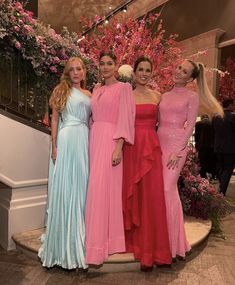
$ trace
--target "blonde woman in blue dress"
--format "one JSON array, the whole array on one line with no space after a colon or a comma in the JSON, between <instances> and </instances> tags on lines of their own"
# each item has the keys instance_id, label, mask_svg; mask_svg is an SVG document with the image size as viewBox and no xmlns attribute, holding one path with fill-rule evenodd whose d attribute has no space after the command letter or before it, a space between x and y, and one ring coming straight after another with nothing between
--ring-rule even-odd
<instances>
[{"instance_id":1,"label":"blonde woman in blue dress","mask_svg":"<svg viewBox=\"0 0 235 285\"><path fill-rule=\"evenodd\" d=\"M52 147L50 163L48 195L47 224L45 233L42 237L42 243L38 254L44 267L50 267L57 265L65 269L86 268L84 246L85 238L84 211L87 189L89 165L88 162L88 124L91 111L90 108L90 98L91 94L85 88L85 82L86 70L83 62L80 58L74 57L69 59L65 66L60 82L55 88L50 99L50 105L52 108L52 118L51 131Z\"/></svg>"}]
</instances>

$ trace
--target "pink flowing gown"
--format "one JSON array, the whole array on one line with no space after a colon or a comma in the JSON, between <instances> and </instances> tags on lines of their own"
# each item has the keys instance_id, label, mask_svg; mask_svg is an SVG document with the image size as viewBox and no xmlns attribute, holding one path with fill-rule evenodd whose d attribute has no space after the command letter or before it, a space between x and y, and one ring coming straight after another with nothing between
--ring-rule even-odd
<instances>
[{"instance_id":1,"label":"pink flowing gown","mask_svg":"<svg viewBox=\"0 0 235 285\"><path fill-rule=\"evenodd\" d=\"M189 139L192 134L195 124L198 112L199 104L199 96L194 92L182 87L175 87L169 92L163 94L161 103L160 104L160 126L158 132L162 153L164 187L166 206L168 229L170 245L172 257L178 255L184 257L186 252L190 250L190 246L186 238L185 232L182 207L178 191L177 182L186 158L187 152L187 144ZM181 156L178 167L174 169L168 169L167 164L169 157L173 153Z\"/></svg>"},{"instance_id":2,"label":"pink flowing gown","mask_svg":"<svg viewBox=\"0 0 235 285\"><path fill-rule=\"evenodd\" d=\"M112 154L115 148L117 138L122 138L128 143L133 144L134 140L134 131L135 105L131 85L127 83L118 82L111 85L105 85L95 89L91 100L91 104L93 123L90 133L90 144L89 148L90 158L90 172L86 210L86 264L102 264L105 259L111 254L119 252L125 252L125 244L122 209L122 162L116 166L112 166Z\"/></svg>"}]
</instances>

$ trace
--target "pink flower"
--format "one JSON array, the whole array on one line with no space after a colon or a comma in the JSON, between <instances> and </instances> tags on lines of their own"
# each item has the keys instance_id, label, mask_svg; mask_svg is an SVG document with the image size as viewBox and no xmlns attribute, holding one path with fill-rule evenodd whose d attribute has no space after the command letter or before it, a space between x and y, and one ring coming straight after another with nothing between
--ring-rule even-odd
<instances>
[{"instance_id":1,"label":"pink flower","mask_svg":"<svg viewBox=\"0 0 235 285\"><path fill-rule=\"evenodd\" d=\"M52 55L56 55L57 53L55 49L53 47L50 51L50 52Z\"/></svg>"},{"instance_id":2,"label":"pink flower","mask_svg":"<svg viewBox=\"0 0 235 285\"><path fill-rule=\"evenodd\" d=\"M94 20L96 23L100 21L101 17L97 15L96 15L94 19Z\"/></svg>"},{"instance_id":3,"label":"pink flower","mask_svg":"<svg viewBox=\"0 0 235 285\"><path fill-rule=\"evenodd\" d=\"M21 16L25 18L26 16L27 18L28 14L26 12L25 10L22 14L21 12Z\"/></svg>"},{"instance_id":4,"label":"pink flower","mask_svg":"<svg viewBox=\"0 0 235 285\"><path fill-rule=\"evenodd\" d=\"M197 189L193 187L191 188L191 192L196 193L197 191Z\"/></svg>"},{"instance_id":5,"label":"pink flower","mask_svg":"<svg viewBox=\"0 0 235 285\"><path fill-rule=\"evenodd\" d=\"M48 35L54 37L52 36L56 36L57 35L54 29L50 28L48 32Z\"/></svg>"},{"instance_id":6,"label":"pink flower","mask_svg":"<svg viewBox=\"0 0 235 285\"><path fill-rule=\"evenodd\" d=\"M27 13L29 17L33 17L34 13L31 11L27 11Z\"/></svg>"},{"instance_id":7,"label":"pink flower","mask_svg":"<svg viewBox=\"0 0 235 285\"><path fill-rule=\"evenodd\" d=\"M57 57L54 57L53 60L54 65L55 64L59 64L61 60Z\"/></svg>"},{"instance_id":8,"label":"pink flower","mask_svg":"<svg viewBox=\"0 0 235 285\"><path fill-rule=\"evenodd\" d=\"M69 57L65 54L65 51L62 51L60 55L61 59L64 60L68 60Z\"/></svg>"},{"instance_id":9,"label":"pink flower","mask_svg":"<svg viewBox=\"0 0 235 285\"><path fill-rule=\"evenodd\" d=\"M16 2L15 5L16 8L21 10L22 8L23 10L22 4L20 2Z\"/></svg>"},{"instance_id":10,"label":"pink flower","mask_svg":"<svg viewBox=\"0 0 235 285\"><path fill-rule=\"evenodd\" d=\"M30 24L35 24L35 19L34 19L28 15L25 16L25 21Z\"/></svg>"},{"instance_id":11,"label":"pink flower","mask_svg":"<svg viewBox=\"0 0 235 285\"><path fill-rule=\"evenodd\" d=\"M28 25L24 25L23 29L25 33L29 33L32 32L32 28Z\"/></svg>"},{"instance_id":12,"label":"pink flower","mask_svg":"<svg viewBox=\"0 0 235 285\"><path fill-rule=\"evenodd\" d=\"M57 73L57 68L54 66L50 66L49 68L52 73Z\"/></svg>"},{"instance_id":13,"label":"pink flower","mask_svg":"<svg viewBox=\"0 0 235 285\"><path fill-rule=\"evenodd\" d=\"M45 56L46 54L46 50L45 49L41 49L41 51Z\"/></svg>"},{"instance_id":14,"label":"pink flower","mask_svg":"<svg viewBox=\"0 0 235 285\"><path fill-rule=\"evenodd\" d=\"M21 46L20 42L16 41L18 42L15 42L15 47L18 49L22 48L21 47Z\"/></svg>"},{"instance_id":15,"label":"pink flower","mask_svg":"<svg viewBox=\"0 0 235 285\"><path fill-rule=\"evenodd\" d=\"M18 26L14 26L14 30L15 32L19 32L20 28Z\"/></svg>"},{"instance_id":16,"label":"pink flower","mask_svg":"<svg viewBox=\"0 0 235 285\"><path fill-rule=\"evenodd\" d=\"M24 23L20 18L19 21L18 21L21 26L23 23Z\"/></svg>"},{"instance_id":17,"label":"pink flower","mask_svg":"<svg viewBox=\"0 0 235 285\"><path fill-rule=\"evenodd\" d=\"M11 21L15 21L16 19L16 17L12 15L11 14L11 18L10 16Z\"/></svg>"},{"instance_id":18,"label":"pink flower","mask_svg":"<svg viewBox=\"0 0 235 285\"><path fill-rule=\"evenodd\" d=\"M36 36L36 41L38 44L43 43L44 39L42 36Z\"/></svg>"}]
</instances>

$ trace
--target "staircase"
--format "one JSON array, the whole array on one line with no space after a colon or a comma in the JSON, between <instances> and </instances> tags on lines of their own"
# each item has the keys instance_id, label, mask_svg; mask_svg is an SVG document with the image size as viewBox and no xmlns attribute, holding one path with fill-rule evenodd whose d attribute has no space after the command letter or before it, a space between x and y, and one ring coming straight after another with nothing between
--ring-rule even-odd
<instances>
[{"instance_id":1,"label":"staircase","mask_svg":"<svg viewBox=\"0 0 235 285\"><path fill-rule=\"evenodd\" d=\"M0 145L0 245L5 249L9 250L15 248L15 244L11 238L13 234L42 227L44 224L44 217L47 194L47 182L50 138L49 131L45 130L29 121L19 116L0 109L0 132L1 136Z\"/></svg>"}]
</instances>

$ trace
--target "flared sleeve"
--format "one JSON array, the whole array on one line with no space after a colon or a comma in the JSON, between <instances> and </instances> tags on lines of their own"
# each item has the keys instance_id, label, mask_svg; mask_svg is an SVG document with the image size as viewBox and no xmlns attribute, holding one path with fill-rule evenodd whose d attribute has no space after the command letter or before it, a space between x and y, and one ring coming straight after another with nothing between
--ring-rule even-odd
<instances>
[{"instance_id":1,"label":"flared sleeve","mask_svg":"<svg viewBox=\"0 0 235 285\"><path fill-rule=\"evenodd\" d=\"M128 83L123 83L120 92L119 108L118 112L118 116L115 133L114 134L113 139L118 139L122 138L126 141L125 142L130 144L134 144L134 134L135 112L135 103L131 85Z\"/></svg>"},{"instance_id":2,"label":"flared sleeve","mask_svg":"<svg viewBox=\"0 0 235 285\"><path fill-rule=\"evenodd\" d=\"M189 100L187 108L187 116L186 120L185 129L184 135L174 143L174 152L175 154L180 156L182 151L186 148L190 137L192 136L193 130L194 129L198 113L199 107L199 97L197 93L193 92L190 94L189 95Z\"/></svg>"}]
</instances>

